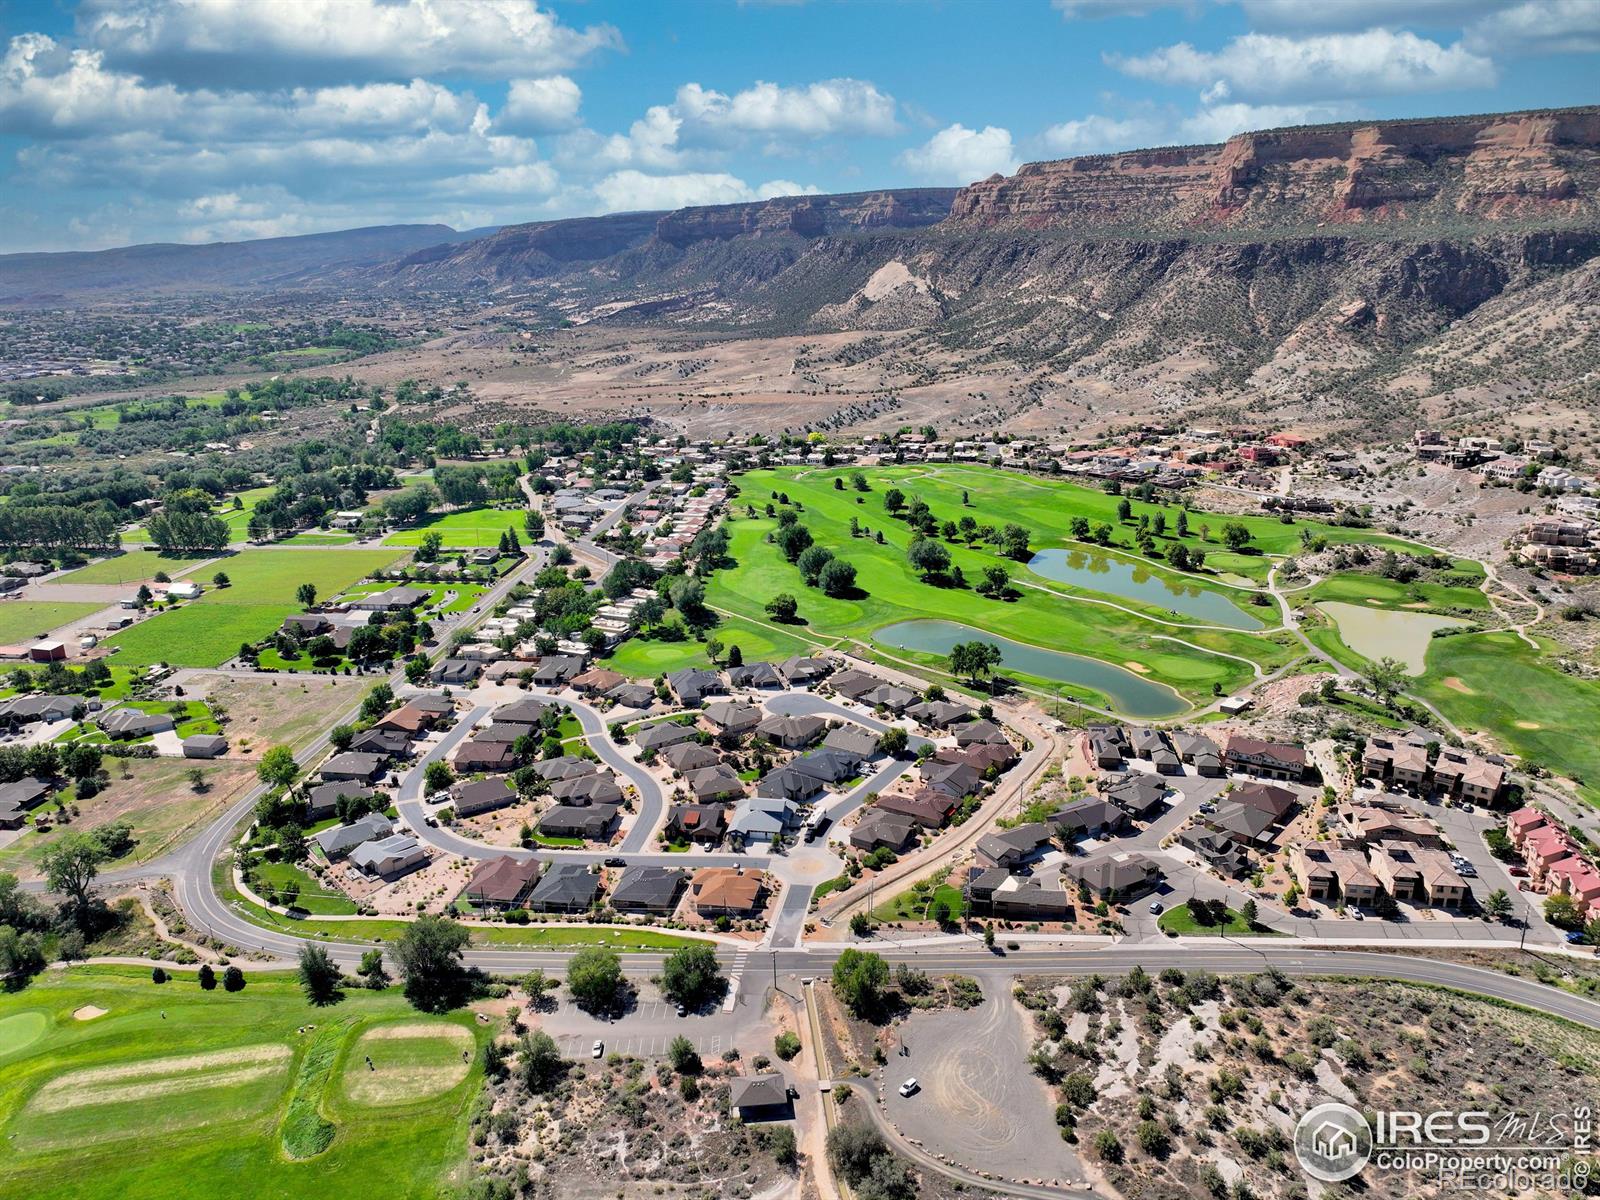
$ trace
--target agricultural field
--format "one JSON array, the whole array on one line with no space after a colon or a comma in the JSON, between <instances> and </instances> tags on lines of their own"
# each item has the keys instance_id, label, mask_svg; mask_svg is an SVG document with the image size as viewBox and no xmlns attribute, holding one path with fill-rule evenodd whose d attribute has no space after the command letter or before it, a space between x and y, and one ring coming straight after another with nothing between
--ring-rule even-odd
<instances>
[{"instance_id":1,"label":"agricultural field","mask_svg":"<svg viewBox=\"0 0 1600 1200\"><path fill-rule=\"evenodd\" d=\"M485 506L429 516L418 523L388 535L381 544L387 546L418 547L427 533L439 533L446 548L476 548L496 546L505 530L515 530L520 538L526 540L525 527L526 510L522 508L500 509Z\"/></svg>"},{"instance_id":2,"label":"agricultural field","mask_svg":"<svg viewBox=\"0 0 1600 1200\"><path fill-rule=\"evenodd\" d=\"M728 524L734 566L713 575L706 594L709 605L770 626L762 607L776 593L789 592L799 599L798 635L813 639L850 638L878 656L938 669L951 643L990 634L1008 654L1003 671L1044 696L1065 695L1135 716L1174 717L1221 691L1233 691L1296 657L1292 638L1278 626L1278 608L1252 581L1265 579L1270 558L1221 550L1218 530L1231 518L1190 512L1188 545L1199 546L1202 526L1209 526L1208 564L1221 559L1222 575L1178 573L1132 553L1133 525L1119 525L1109 548L1091 548L1070 539L1070 521L1075 515L1115 525L1117 498L1071 484L1035 481L980 468L867 469L869 492L834 488L834 474L848 479L851 471L757 471L741 477ZM884 495L892 486L927 502L940 522L971 516L977 525L1017 522L1029 529L1037 566L1002 558L985 542L948 546L969 587L925 584L904 556L913 533L884 509ZM857 594L833 599L804 584L797 569L765 540L777 525L763 510L775 492L803 505L801 519L816 541L857 567ZM1286 554L1300 546L1300 528L1345 541L1367 533L1321 525L1285 526L1273 519L1241 518L1263 551ZM996 563L1010 572L1011 596L1003 600L980 596L972 587ZM1133 518L1162 511L1173 530L1178 510L1133 502ZM852 517L874 536L851 537ZM724 643L738 639L718 630Z\"/></svg>"},{"instance_id":3,"label":"agricultural field","mask_svg":"<svg viewBox=\"0 0 1600 1200\"><path fill-rule=\"evenodd\" d=\"M214 554L198 554L190 555L159 553L149 550L135 550L95 562L52 581L64 584L118 585L148 582L160 571L174 578L218 556Z\"/></svg>"},{"instance_id":4,"label":"agricultural field","mask_svg":"<svg viewBox=\"0 0 1600 1200\"><path fill-rule=\"evenodd\" d=\"M99 611L104 605L89 603L23 600L0 602L0 645L26 644L55 629Z\"/></svg>"},{"instance_id":5,"label":"agricultural field","mask_svg":"<svg viewBox=\"0 0 1600 1200\"><path fill-rule=\"evenodd\" d=\"M292 973L249 972L243 991L202 990L187 971L158 986L144 968L99 966L46 974L25 990L0 997L0 1119L9 1152L0 1161L0 1194L55 1200L164 1196L176 1198L214 1196L222 1178L229 1193L242 1198L352 1194L433 1197L461 1180L466 1161L468 1108L481 1079L477 1047L489 1034L465 1013L433 1018L413 1011L397 991L348 991L336 1005L316 1009L305 1000Z\"/></svg>"},{"instance_id":6,"label":"agricultural field","mask_svg":"<svg viewBox=\"0 0 1600 1200\"><path fill-rule=\"evenodd\" d=\"M301 583L315 584L319 596L330 596L401 557L401 552L380 550L294 550L254 549L232 555L194 573L207 587L199 599L107 638L107 645L116 649L119 666L166 662L175 666L216 667L235 655L242 643L260 641L280 625L284 617L300 608L294 594ZM216 570L224 570L232 580L229 588L210 587L209 580Z\"/></svg>"}]
</instances>

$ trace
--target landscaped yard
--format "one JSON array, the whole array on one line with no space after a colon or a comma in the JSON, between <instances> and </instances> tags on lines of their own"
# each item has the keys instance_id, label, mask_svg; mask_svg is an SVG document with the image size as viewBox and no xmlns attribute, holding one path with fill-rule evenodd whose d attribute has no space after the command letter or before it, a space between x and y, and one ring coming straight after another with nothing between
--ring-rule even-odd
<instances>
[{"instance_id":1,"label":"landscaped yard","mask_svg":"<svg viewBox=\"0 0 1600 1200\"><path fill-rule=\"evenodd\" d=\"M328 1009L310 1006L291 972L253 972L247 962L244 991L201 990L190 971L157 986L147 968L97 966L44 975L24 990L0 996L0 1119L7 1133L7 1153L0 1157L0 1194L40 1200L125 1200L130 1197L210 1198L222 1190L243 1200L366 1194L400 1197L436 1196L460 1182L466 1159L468 1109L480 1079L476 1047L489 1033L464 1013L436 1017L416 1012L395 989L379 993L355 989ZM427 1085L418 1086L417 1066L427 1066Z\"/></svg>"},{"instance_id":2,"label":"landscaped yard","mask_svg":"<svg viewBox=\"0 0 1600 1200\"><path fill-rule=\"evenodd\" d=\"M308 872L295 864L269 861L258 865L256 873L260 880L259 892L265 886L280 891L291 884L299 888L299 893L293 904L294 908L312 915L348 915L357 912L357 906L344 893L327 888Z\"/></svg>"},{"instance_id":3,"label":"landscaped yard","mask_svg":"<svg viewBox=\"0 0 1600 1200\"><path fill-rule=\"evenodd\" d=\"M1197 920L1186 904L1176 904L1161 914L1158 924L1162 932L1182 936L1273 936L1276 932L1259 924L1251 925L1236 909L1228 908L1226 914L1226 922L1205 924Z\"/></svg>"},{"instance_id":4,"label":"landscaped yard","mask_svg":"<svg viewBox=\"0 0 1600 1200\"><path fill-rule=\"evenodd\" d=\"M138 624L107 639L107 644L118 649L116 661L121 665L166 662L176 666L215 667L234 656L242 643L253 643L271 634L287 615L300 609L294 593L303 582L315 585L319 596L331 597L368 574L395 561L402 553L396 550L293 550L255 549L229 556L195 574L207 589L198 600ZM208 580L218 570L226 572L232 584L227 588L213 587Z\"/></svg>"},{"instance_id":5,"label":"landscaped yard","mask_svg":"<svg viewBox=\"0 0 1600 1200\"><path fill-rule=\"evenodd\" d=\"M440 534L444 547L459 548L495 547L506 530L513 528L521 539L526 540L525 526L526 510L522 508L501 509L481 507L433 515L416 524L394 532L384 539L383 545L409 547L420 546L426 533L433 532Z\"/></svg>"},{"instance_id":6,"label":"landscaped yard","mask_svg":"<svg viewBox=\"0 0 1600 1200\"><path fill-rule=\"evenodd\" d=\"M92 603L0 600L0 645L27 644L64 625L92 614L106 606Z\"/></svg>"}]
</instances>

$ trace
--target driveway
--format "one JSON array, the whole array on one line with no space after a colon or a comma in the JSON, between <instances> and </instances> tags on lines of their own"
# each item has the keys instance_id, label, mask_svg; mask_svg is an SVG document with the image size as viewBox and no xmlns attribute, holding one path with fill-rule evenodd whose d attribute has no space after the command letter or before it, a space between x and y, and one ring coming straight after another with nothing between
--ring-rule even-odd
<instances>
[{"instance_id":1,"label":"driveway","mask_svg":"<svg viewBox=\"0 0 1600 1200\"><path fill-rule=\"evenodd\" d=\"M904 1134L932 1152L979 1171L988 1171L1007 1179L1081 1179L1083 1168L1053 1122L1054 1102L1040 1080L1025 1068L1031 1041L1022 1010L1010 994L1012 980L992 977L984 980L985 1003L975 1010L914 1014L903 1027L904 1056L895 1056L876 1074L884 1113ZM912 1075L920 1081L921 1090L908 1099L897 1094L901 1082Z\"/></svg>"}]
</instances>

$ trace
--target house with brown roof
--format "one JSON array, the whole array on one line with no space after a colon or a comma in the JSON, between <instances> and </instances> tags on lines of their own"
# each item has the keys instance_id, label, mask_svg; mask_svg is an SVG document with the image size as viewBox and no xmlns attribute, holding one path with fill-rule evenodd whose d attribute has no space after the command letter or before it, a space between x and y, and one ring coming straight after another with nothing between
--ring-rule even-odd
<instances>
[{"instance_id":1,"label":"house with brown roof","mask_svg":"<svg viewBox=\"0 0 1600 1200\"><path fill-rule=\"evenodd\" d=\"M718 804L685 804L673 806L669 811L665 829L668 839L674 841L692 841L714 845L721 841L727 829L728 813L726 806Z\"/></svg>"},{"instance_id":2,"label":"house with brown roof","mask_svg":"<svg viewBox=\"0 0 1600 1200\"><path fill-rule=\"evenodd\" d=\"M1453 909L1462 908L1471 893L1465 881L1456 870L1446 852L1396 843L1386 843L1372 848L1370 852L1371 869L1380 884L1395 899Z\"/></svg>"},{"instance_id":3,"label":"house with brown roof","mask_svg":"<svg viewBox=\"0 0 1600 1200\"><path fill-rule=\"evenodd\" d=\"M951 797L934 789L924 788L911 795L895 792L881 793L874 807L883 811L902 814L909 817L925 828L940 829L956 811L956 801Z\"/></svg>"},{"instance_id":4,"label":"house with brown roof","mask_svg":"<svg viewBox=\"0 0 1600 1200\"><path fill-rule=\"evenodd\" d=\"M723 867L711 867L695 871L691 881L691 900L697 912L703 916L751 917L758 911L766 894L765 876L760 872L744 872L741 868Z\"/></svg>"},{"instance_id":5,"label":"house with brown roof","mask_svg":"<svg viewBox=\"0 0 1600 1200\"><path fill-rule=\"evenodd\" d=\"M482 861L473 873L461 895L467 902L477 908L505 910L521 906L539 878L541 864L535 859L503 855Z\"/></svg>"},{"instance_id":6,"label":"house with brown roof","mask_svg":"<svg viewBox=\"0 0 1600 1200\"><path fill-rule=\"evenodd\" d=\"M1433 769L1435 785L1441 792L1479 804L1490 805L1497 799L1506 782L1506 771L1504 766L1489 759L1451 747L1443 747L1440 751Z\"/></svg>"},{"instance_id":7,"label":"house with brown roof","mask_svg":"<svg viewBox=\"0 0 1600 1200\"><path fill-rule=\"evenodd\" d=\"M1290 848L1289 863L1290 871L1303 892L1308 898L1326 903L1336 903L1342 900L1349 904L1371 906L1377 895L1380 883L1368 864L1366 856L1359 851L1319 845L1296 845Z\"/></svg>"},{"instance_id":8,"label":"house with brown roof","mask_svg":"<svg viewBox=\"0 0 1600 1200\"><path fill-rule=\"evenodd\" d=\"M1232 771L1289 782L1299 782L1304 776L1308 761L1306 751L1300 746L1263 740L1236 734L1228 737L1224 752L1225 765Z\"/></svg>"},{"instance_id":9,"label":"house with brown roof","mask_svg":"<svg viewBox=\"0 0 1600 1200\"><path fill-rule=\"evenodd\" d=\"M1423 789L1429 772L1426 743L1418 738L1381 734L1369 737L1362 756L1362 773L1366 776L1415 790Z\"/></svg>"}]
</instances>

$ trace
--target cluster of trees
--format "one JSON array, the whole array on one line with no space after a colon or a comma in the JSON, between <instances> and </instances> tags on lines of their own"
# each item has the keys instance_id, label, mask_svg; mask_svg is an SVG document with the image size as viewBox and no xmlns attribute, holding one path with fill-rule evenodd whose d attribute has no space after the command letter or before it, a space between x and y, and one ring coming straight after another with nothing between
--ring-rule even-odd
<instances>
[{"instance_id":1,"label":"cluster of trees","mask_svg":"<svg viewBox=\"0 0 1600 1200\"><path fill-rule=\"evenodd\" d=\"M168 510L154 514L147 523L147 531L150 539L160 550L185 552L221 550L230 541L230 529L225 521L209 512L177 511Z\"/></svg>"},{"instance_id":2,"label":"cluster of trees","mask_svg":"<svg viewBox=\"0 0 1600 1200\"><path fill-rule=\"evenodd\" d=\"M121 540L117 528L121 521L119 515L103 510L87 510L61 505L35 505L10 503L0 506L0 548L36 550L48 553L73 552L99 552L119 547Z\"/></svg>"},{"instance_id":3,"label":"cluster of trees","mask_svg":"<svg viewBox=\"0 0 1600 1200\"><path fill-rule=\"evenodd\" d=\"M925 540L937 536L952 544L963 542L968 545L983 542L993 547L998 554L1017 561L1026 561L1032 556L1030 531L1019 524L1009 523L999 527L987 523L980 524L971 514L964 514L957 520L939 520L920 497L907 498L899 488L892 488L885 492L884 505L890 515L901 518Z\"/></svg>"},{"instance_id":4,"label":"cluster of trees","mask_svg":"<svg viewBox=\"0 0 1600 1200\"><path fill-rule=\"evenodd\" d=\"M994 669L1000 665L1003 655L997 644L980 640L953 645L947 657L951 674L957 677L966 679L976 684L991 677Z\"/></svg>"}]
</instances>

